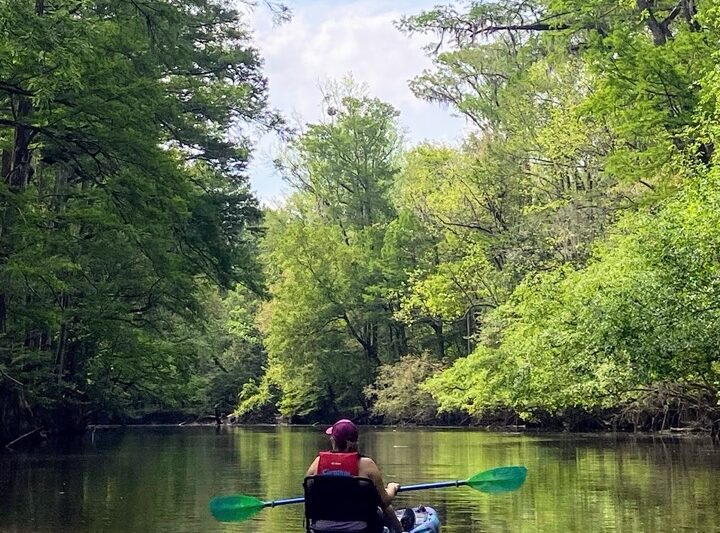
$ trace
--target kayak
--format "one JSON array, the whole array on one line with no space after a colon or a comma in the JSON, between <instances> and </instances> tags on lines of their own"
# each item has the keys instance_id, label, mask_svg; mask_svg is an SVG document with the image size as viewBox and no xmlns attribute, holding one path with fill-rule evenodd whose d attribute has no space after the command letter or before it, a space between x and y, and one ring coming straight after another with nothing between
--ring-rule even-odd
<instances>
[{"instance_id":1,"label":"kayak","mask_svg":"<svg viewBox=\"0 0 720 533\"><path fill-rule=\"evenodd\" d=\"M415 526L409 529L410 533L440 533L441 525L437 512L433 508L426 506L396 510L396 514L405 527L408 520ZM411 518L414 514L414 520Z\"/></svg>"}]
</instances>

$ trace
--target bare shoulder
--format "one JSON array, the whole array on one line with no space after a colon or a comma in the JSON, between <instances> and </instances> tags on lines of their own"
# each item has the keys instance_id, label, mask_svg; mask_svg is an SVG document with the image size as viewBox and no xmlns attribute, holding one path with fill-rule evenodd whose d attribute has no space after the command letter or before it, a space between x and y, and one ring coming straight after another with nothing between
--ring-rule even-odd
<instances>
[{"instance_id":1,"label":"bare shoulder","mask_svg":"<svg viewBox=\"0 0 720 533\"><path fill-rule=\"evenodd\" d=\"M311 476L316 475L319 461L319 456L314 459L314 460L309 467L307 472L306 474L307 476Z\"/></svg>"},{"instance_id":2,"label":"bare shoulder","mask_svg":"<svg viewBox=\"0 0 720 533\"><path fill-rule=\"evenodd\" d=\"M366 457L361 457L358 466L360 476L366 477L373 478L379 475L379 469L377 465L372 458Z\"/></svg>"},{"instance_id":3,"label":"bare shoulder","mask_svg":"<svg viewBox=\"0 0 720 533\"><path fill-rule=\"evenodd\" d=\"M369 457L363 456L362 456L359 461L359 465L371 466L377 468L377 466L373 459Z\"/></svg>"}]
</instances>

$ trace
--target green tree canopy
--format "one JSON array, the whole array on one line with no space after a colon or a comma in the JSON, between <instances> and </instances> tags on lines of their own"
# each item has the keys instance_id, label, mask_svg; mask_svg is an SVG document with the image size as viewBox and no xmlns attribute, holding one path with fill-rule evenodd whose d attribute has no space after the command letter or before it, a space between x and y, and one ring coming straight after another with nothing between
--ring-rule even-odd
<instances>
[{"instance_id":1,"label":"green tree canopy","mask_svg":"<svg viewBox=\"0 0 720 533\"><path fill-rule=\"evenodd\" d=\"M0 185L0 356L3 429L12 432L35 423L72 427L83 424L84 413L98 407L135 401L178 402L187 394L182 388L197 359L187 345L183 324L199 323L198 287L203 279L226 288L238 282L259 291L262 283L253 249L261 215L244 173L250 147L248 126L274 127L279 119L266 108L266 83L260 71L260 58L248 41L240 13L215 0L74 2L44 0L0 3L0 145L3 181Z\"/></svg>"}]
</instances>

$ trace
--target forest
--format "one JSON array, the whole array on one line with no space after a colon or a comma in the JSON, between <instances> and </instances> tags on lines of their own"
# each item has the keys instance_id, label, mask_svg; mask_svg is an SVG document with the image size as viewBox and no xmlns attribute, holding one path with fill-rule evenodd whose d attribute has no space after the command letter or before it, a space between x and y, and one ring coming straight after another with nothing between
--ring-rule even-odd
<instances>
[{"instance_id":1,"label":"forest","mask_svg":"<svg viewBox=\"0 0 720 533\"><path fill-rule=\"evenodd\" d=\"M268 104L268 83L243 10L219 0L0 0L0 444L31 431L80 432L88 423L130 421L149 413L209 414L218 409L238 422L312 423L344 416L370 423L519 425L574 430L720 429L720 168L715 148L720 129L720 4L712 0L505 0L458 3L407 15L395 22L400 33L429 36L433 67L408 80L415 97L450 108L470 125L461 146L427 143L411 146L405 140L398 111L350 78L331 84L322 102L325 119L294 128ZM262 207L250 187L247 165L258 137L271 130L284 140L275 165L292 189L282 206Z\"/></svg>"}]
</instances>

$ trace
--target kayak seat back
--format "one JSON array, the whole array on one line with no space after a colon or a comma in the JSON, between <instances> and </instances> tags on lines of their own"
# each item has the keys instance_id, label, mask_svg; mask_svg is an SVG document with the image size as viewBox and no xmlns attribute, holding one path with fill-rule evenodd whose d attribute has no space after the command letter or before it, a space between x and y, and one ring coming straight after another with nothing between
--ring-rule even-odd
<instances>
[{"instance_id":1,"label":"kayak seat back","mask_svg":"<svg viewBox=\"0 0 720 533\"><path fill-rule=\"evenodd\" d=\"M349 476L319 475L306 477L303 483L305 500L305 520L307 533L328 533L341 531L356 533L376 533L383 530L381 518L378 511L381 504L379 495L373 482L369 478Z\"/></svg>"}]
</instances>

